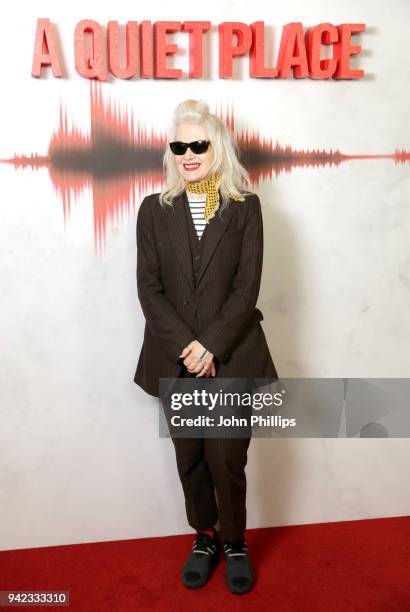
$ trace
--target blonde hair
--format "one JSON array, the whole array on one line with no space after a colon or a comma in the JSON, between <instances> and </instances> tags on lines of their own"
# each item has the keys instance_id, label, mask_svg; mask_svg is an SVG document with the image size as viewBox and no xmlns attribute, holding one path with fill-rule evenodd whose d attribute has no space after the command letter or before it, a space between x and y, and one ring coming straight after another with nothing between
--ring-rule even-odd
<instances>
[{"instance_id":1,"label":"blonde hair","mask_svg":"<svg viewBox=\"0 0 410 612\"><path fill-rule=\"evenodd\" d=\"M221 176L221 181L219 187L222 197L222 202L219 210L220 214L229 203L229 194L237 196L243 201L245 193L252 193L244 187L251 187L251 184L248 171L239 163L239 148L226 124L215 115L210 112L208 104L203 100L188 99L177 105L175 109L171 126L169 132L167 145L163 160L163 164L166 177L166 184L159 197L160 203L172 206L172 200L185 189L184 179L178 171L174 156L168 143L176 140L177 127L182 123L199 124L205 127L214 152L214 158L210 168L210 176L217 174Z\"/></svg>"}]
</instances>

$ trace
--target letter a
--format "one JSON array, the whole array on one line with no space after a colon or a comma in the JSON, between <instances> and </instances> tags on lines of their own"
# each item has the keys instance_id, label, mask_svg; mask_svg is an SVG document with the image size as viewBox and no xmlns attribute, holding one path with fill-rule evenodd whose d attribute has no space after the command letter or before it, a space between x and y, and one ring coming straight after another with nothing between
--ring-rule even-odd
<instances>
[{"instance_id":1,"label":"letter a","mask_svg":"<svg viewBox=\"0 0 410 612\"><path fill-rule=\"evenodd\" d=\"M56 40L52 31L50 20L47 18L39 18L37 21L37 25L34 49L31 75L34 77L41 77L41 67L51 65L54 77L62 77L62 72L58 56Z\"/></svg>"}]
</instances>

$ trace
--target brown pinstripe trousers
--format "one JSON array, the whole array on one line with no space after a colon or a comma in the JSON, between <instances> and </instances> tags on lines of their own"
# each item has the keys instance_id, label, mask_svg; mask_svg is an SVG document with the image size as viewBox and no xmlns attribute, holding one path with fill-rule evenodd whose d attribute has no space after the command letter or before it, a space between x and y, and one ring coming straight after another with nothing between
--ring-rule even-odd
<instances>
[{"instance_id":1,"label":"brown pinstripe trousers","mask_svg":"<svg viewBox=\"0 0 410 612\"><path fill-rule=\"evenodd\" d=\"M220 529L223 540L231 542L238 540L244 534L246 527L246 479L245 468L247 461L247 453L251 438L180 438L172 437L173 443L175 448L177 467L184 493L187 518L190 526L199 530L209 528L216 524L219 517ZM196 377L183 366L180 376L185 377ZM216 489L217 501L215 496Z\"/></svg>"}]
</instances>

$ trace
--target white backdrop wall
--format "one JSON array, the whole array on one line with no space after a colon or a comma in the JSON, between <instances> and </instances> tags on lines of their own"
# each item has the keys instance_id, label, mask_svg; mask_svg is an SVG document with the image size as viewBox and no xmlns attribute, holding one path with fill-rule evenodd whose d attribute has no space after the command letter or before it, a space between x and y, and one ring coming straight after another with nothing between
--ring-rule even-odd
<instances>
[{"instance_id":1,"label":"white backdrop wall","mask_svg":"<svg viewBox=\"0 0 410 612\"><path fill-rule=\"evenodd\" d=\"M1 206L0 249L2 312L1 318L0 547L6 549L189 533L171 440L158 438L158 403L132 382L142 340L144 320L137 296L135 227L138 204L150 188L135 194L123 218L107 225L105 251L99 259L94 252L92 189L87 188L73 198L70 216L64 225L61 198L52 185L47 169L31 170L0 163ZM253 130L294 149L337 149L348 154L379 154L409 148L409 2L403 1L288 2L284 3L209 0L206 5L181 2L174 6L153 0L142 13L131 1L118 1L111 9L91 0L70 7L39 0L9 4L0 23L3 93L0 104L0 159L19 153L46 153L51 135L57 124L60 99L77 127L89 131L89 82L75 73L72 40L75 23L88 17L104 25L110 20L211 20L214 26L225 20L264 21L273 40L266 53L277 53L282 25L300 20L306 29L318 23L365 22L368 31L359 37L364 50L354 67L364 68L367 76L360 81L247 80L245 62L238 62L235 79L218 80L216 32L212 31L212 68L209 80L111 80L102 86L103 95L116 99L147 125L166 130L174 106L187 97L203 97L213 109L232 100L237 128ZM409 377L410 303L410 168L389 160L352 160L338 166L296 168L253 186L262 200L266 251L259 305L265 316L263 327L278 371L281 377ZM410 460L408 439L253 439L248 462L248 526L255 527L409 515L408 467ZM66 78L30 77L36 18L47 17L56 25L65 59ZM186 74L188 63L186 38L173 37L183 48L176 61Z\"/></svg>"}]
</instances>

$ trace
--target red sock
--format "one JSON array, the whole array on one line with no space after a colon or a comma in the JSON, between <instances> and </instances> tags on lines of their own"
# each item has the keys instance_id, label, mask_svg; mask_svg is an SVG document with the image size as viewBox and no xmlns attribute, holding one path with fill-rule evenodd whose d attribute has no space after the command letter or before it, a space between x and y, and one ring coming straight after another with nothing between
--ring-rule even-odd
<instances>
[{"instance_id":1,"label":"red sock","mask_svg":"<svg viewBox=\"0 0 410 612\"><path fill-rule=\"evenodd\" d=\"M214 532L212 528L208 528L210 529L206 529L198 530L196 531L197 535L199 533L205 533L209 535L209 536L213 538L214 536Z\"/></svg>"}]
</instances>

